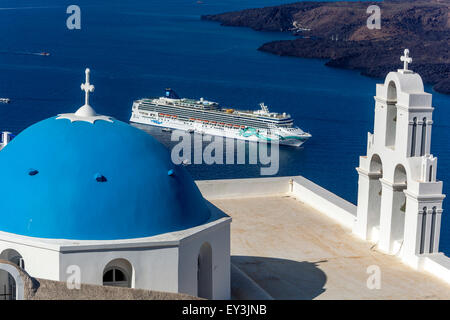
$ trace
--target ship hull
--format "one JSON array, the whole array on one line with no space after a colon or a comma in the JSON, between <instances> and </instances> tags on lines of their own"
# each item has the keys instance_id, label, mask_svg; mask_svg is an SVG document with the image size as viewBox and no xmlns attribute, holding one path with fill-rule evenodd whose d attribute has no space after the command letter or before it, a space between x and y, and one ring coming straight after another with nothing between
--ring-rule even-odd
<instances>
[{"instance_id":1,"label":"ship hull","mask_svg":"<svg viewBox=\"0 0 450 320\"><path fill-rule=\"evenodd\" d=\"M188 123L175 120L155 119L143 116L134 112L133 112L129 122L157 127L186 131L193 131L198 134L208 135L247 141L267 143L275 143L277 144L298 147L302 146L305 141L308 140L309 136L290 136L281 134L275 131L273 134L264 134L255 129L249 128L245 129L223 128L218 128L212 127L199 123Z\"/></svg>"}]
</instances>

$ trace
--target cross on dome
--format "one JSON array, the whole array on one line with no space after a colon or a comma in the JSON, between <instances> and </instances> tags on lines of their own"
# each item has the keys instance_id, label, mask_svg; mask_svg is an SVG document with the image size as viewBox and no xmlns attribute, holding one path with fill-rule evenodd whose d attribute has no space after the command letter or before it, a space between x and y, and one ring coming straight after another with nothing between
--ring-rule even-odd
<instances>
[{"instance_id":1,"label":"cross on dome","mask_svg":"<svg viewBox=\"0 0 450 320\"><path fill-rule=\"evenodd\" d=\"M408 65L413 61L411 57L408 55L410 54L409 49L405 49L404 52L404 56L401 56L400 59L403 63L404 61L404 67L403 71L411 71L408 69Z\"/></svg>"},{"instance_id":2,"label":"cross on dome","mask_svg":"<svg viewBox=\"0 0 450 320\"><path fill-rule=\"evenodd\" d=\"M111 118L106 116L98 115L95 111L89 104L89 94L94 91L95 87L90 82L90 69L86 67L85 72L86 78L85 83L81 84L81 88L85 93L85 104L81 107L74 113L68 114L60 114L56 119L68 119L72 122L79 121L84 121L88 122L93 123L98 120L102 120L112 122Z\"/></svg>"},{"instance_id":3,"label":"cross on dome","mask_svg":"<svg viewBox=\"0 0 450 320\"><path fill-rule=\"evenodd\" d=\"M76 113L75 113L77 116L92 117L97 115L95 111L89 104L89 93L94 92L95 87L93 86L95 85L90 84L90 69L86 67L85 71L86 79L85 83L81 84L81 90L85 91L85 103L82 107L78 109Z\"/></svg>"},{"instance_id":4,"label":"cross on dome","mask_svg":"<svg viewBox=\"0 0 450 320\"><path fill-rule=\"evenodd\" d=\"M85 72L86 78L86 82L83 84L81 84L81 89L85 91L85 106L89 105L89 93L94 91L95 88L94 85L90 84L90 69L86 67Z\"/></svg>"}]
</instances>

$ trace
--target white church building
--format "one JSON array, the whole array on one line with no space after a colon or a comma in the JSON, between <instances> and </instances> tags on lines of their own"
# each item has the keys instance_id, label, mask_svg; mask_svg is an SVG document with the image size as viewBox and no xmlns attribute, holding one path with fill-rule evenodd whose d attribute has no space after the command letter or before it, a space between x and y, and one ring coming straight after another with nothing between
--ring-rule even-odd
<instances>
[{"instance_id":1,"label":"white church building","mask_svg":"<svg viewBox=\"0 0 450 320\"><path fill-rule=\"evenodd\" d=\"M230 218L205 200L185 168L173 164L168 150L150 135L134 127L110 117L98 115L89 104L89 93L95 89L89 82L89 69L86 69L86 83L81 87L85 92L85 104L73 114L64 114L44 120L31 126L10 141L8 133L4 133L3 148L0 153L0 182L6 186L0 202L0 258L17 264L33 277L66 282L105 285L187 294L212 299L228 299L230 295ZM4 284L11 280L4 273L0 283Z\"/></svg>"}]
</instances>

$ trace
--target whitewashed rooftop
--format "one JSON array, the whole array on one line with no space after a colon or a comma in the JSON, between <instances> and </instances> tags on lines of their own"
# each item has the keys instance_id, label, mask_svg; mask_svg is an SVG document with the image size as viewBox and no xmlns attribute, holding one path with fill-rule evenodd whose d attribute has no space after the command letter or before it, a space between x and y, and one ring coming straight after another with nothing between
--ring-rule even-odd
<instances>
[{"instance_id":1,"label":"whitewashed rooftop","mask_svg":"<svg viewBox=\"0 0 450 320\"><path fill-rule=\"evenodd\" d=\"M374 244L359 239L352 235L351 229L332 219L329 212L325 214L303 202L290 190L289 178L275 178L273 179L257 179L210 181L199 181L198 184L205 197L234 220L231 225L232 298L243 299L250 298L271 299L450 299L450 285L428 272L415 270L402 263L398 257L379 252ZM371 289L367 288L367 268L374 265L379 267L381 272L381 289ZM341 207L353 207L338 197L332 201L339 202Z\"/></svg>"}]
</instances>

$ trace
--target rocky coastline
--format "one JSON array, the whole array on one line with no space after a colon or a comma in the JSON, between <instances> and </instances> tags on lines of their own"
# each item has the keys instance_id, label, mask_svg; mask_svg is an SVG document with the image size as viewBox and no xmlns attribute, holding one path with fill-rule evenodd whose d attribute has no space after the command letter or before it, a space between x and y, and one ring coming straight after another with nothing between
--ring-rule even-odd
<instances>
[{"instance_id":1,"label":"rocky coastline","mask_svg":"<svg viewBox=\"0 0 450 320\"><path fill-rule=\"evenodd\" d=\"M258 31L274 31L289 32L296 35L296 39L269 42L262 45L258 50L282 56L327 59L326 65L332 67L359 70L363 75L382 78L390 71L402 67L399 58L405 48L409 48L414 60L411 68L422 75L425 82L432 85L434 90L446 94L450 94L450 0L407 0L388 0L381 2L302 2L278 6L245 10L214 15L201 16L203 20L216 21L225 26L248 27ZM371 5L378 5L381 9L381 29L368 29L367 24L368 17L367 8Z\"/></svg>"}]
</instances>

